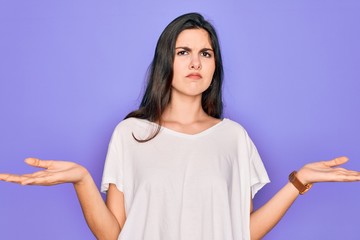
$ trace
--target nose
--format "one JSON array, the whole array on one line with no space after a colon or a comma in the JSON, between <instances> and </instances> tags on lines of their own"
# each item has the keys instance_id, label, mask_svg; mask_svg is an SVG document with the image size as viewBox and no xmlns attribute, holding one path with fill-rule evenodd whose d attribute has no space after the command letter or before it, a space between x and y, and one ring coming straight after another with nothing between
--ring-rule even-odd
<instances>
[{"instance_id":1,"label":"nose","mask_svg":"<svg viewBox=\"0 0 360 240\"><path fill-rule=\"evenodd\" d=\"M193 56L191 59L190 65L189 66L190 70L200 70L201 68L201 64L200 60L198 56Z\"/></svg>"}]
</instances>

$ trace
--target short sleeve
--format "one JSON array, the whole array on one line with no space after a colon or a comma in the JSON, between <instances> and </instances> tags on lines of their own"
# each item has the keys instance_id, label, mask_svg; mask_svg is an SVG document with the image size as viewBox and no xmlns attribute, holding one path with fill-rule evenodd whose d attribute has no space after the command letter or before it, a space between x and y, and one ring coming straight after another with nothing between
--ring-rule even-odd
<instances>
[{"instance_id":1,"label":"short sleeve","mask_svg":"<svg viewBox=\"0 0 360 240\"><path fill-rule=\"evenodd\" d=\"M118 189L123 192L123 155L122 146L123 144L121 140L120 132L120 128L121 127L117 126L114 131L111 138L108 149L105 163L104 168L101 186L101 192L106 193L109 187L109 183L115 184Z\"/></svg>"},{"instance_id":2,"label":"short sleeve","mask_svg":"<svg viewBox=\"0 0 360 240\"><path fill-rule=\"evenodd\" d=\"M267 172L259 154L254 143L250 140L252 139L248 138L248 143L250 159L250 182L251 188L252 198L254 198L255 194L265 185L270 182Z\"/></svg>"}]
</instances>

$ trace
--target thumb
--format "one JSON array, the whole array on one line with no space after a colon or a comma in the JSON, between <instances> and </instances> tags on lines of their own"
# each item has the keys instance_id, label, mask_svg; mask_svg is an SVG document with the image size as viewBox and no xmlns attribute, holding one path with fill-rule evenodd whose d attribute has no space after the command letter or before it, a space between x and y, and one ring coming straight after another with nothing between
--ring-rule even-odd
<instances>
[{"instance_id":1,"label":"thumb","mask_svg":"<svg viewBox=\"0 0 360 240\"><path fill-rule=\"evenodd\" d=\"M325 162L326 165L330 167L333 167L341 165L345 163L349 160L347 157L343 156L342 157L338 157L336 158Z\"/></svg>"},{"instance_id":2,"label":"thumb","mask_svg":"<svg viewBox=\"0 0 360 240\"><path fill-rule=\"evenodd\" d=\"M34 167L45 168L46 168L46 169L50 167L51 161L39 160L41 159L35 158L28 158L24 160L26 161L25 162L29 165Z\"/></svg>"}]
</instances>

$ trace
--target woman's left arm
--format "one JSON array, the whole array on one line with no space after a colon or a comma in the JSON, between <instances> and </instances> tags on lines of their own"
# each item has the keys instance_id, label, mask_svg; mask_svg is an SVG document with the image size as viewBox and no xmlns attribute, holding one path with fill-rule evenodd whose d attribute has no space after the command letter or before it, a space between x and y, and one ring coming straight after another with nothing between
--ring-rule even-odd
<instances>
[{"instance_id":1,"label":"woman's left arm","mask_svg":"<svg viewBox=\"0 0 360 240\"><path fill-rule=\"evenodd\" d=\"M251 239L260 239L266 235L281 219L299 195L299 191L290 181L265 204L257 210L251 213L250 220L250 225ZM312 163L306 165L297 172L296 177L304 184L311 184L319 182L345 182L360 181L360 172L337 167L349 160L345 157L340 157L332 160Z\"/></svg>"}]
</instances>

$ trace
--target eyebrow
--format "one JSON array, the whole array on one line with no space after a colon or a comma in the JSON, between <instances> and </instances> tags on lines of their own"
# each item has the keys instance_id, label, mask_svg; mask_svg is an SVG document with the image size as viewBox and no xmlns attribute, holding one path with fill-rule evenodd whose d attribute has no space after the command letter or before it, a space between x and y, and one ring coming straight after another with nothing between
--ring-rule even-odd
<instances>
[{"instance_id":1,"label":"eyebrow","mask_svg":"<svg viewBox=\"0 0 360 240\"><path fill-rule=\"evenodd\" d=\"M183 49L187 51L190 51L191 53L192 49L188 47L183 47L179 46L181 47L177 47L174 49ZM201 52L206 51L210 51L214 52L214 50L210 48L204 48L200 50Z\"/></svg>"}]
</instances>

